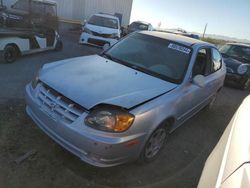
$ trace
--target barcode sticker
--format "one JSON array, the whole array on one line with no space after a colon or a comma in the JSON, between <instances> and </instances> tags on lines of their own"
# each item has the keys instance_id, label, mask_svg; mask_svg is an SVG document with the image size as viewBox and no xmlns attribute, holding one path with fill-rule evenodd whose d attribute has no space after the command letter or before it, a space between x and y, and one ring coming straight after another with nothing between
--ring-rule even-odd
<instances>
[{"instance_id":1,"label":"barcode sticker","mask_svg":"<svg viewBox=\"0 0 250 188\"><path fill-rule=\"evenodd\" d=\"M180 52L187 54L190 54L191 50L192 49L186 48L186 47L171 43L168 45L168 48L179 51Z\"/></svg>"}]
</instances>

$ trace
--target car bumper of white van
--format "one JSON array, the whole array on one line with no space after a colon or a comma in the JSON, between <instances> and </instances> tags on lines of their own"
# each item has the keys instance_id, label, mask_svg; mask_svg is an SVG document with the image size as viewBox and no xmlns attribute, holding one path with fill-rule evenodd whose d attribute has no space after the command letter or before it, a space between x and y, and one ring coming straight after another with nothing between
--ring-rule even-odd
<instances>
[{"instance_id":1,"label":"car bumper of white van","mask_svg":"<svg viewBox=\"0 0 250 188\"><path fill-rule=\"evenodd\" d=\"M83 32L80 37L79 43L82 44L88 44L100 47L104 46L105 44L109 44L111 46L117 42L118 41L117 39L107 38L102 37L98 36L95 36L88 33Z\"/></svg>"}]
</instances>

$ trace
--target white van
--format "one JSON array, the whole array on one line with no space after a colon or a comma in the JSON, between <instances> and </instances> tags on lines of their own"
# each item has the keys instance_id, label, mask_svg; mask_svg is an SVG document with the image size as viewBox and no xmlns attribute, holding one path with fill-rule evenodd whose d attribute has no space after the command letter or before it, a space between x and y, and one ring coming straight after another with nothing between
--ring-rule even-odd
<instances>
[{"instance_id":1,"label":"white van","mask_svg":"<svg viewBox=\"0 0 250 188\"><path fill-rule=\"evenodd\" d=\"M101 46L108 45L110 46L116 43L119 39L121 34L120 27L120 22L118 17L112 15L99 13L101 14L95 14L91 16L89 20L83 24L83 31L80 37L80 39L79 43L82 44L90 44L96 46Z\"/></svg>"}]
</instances>

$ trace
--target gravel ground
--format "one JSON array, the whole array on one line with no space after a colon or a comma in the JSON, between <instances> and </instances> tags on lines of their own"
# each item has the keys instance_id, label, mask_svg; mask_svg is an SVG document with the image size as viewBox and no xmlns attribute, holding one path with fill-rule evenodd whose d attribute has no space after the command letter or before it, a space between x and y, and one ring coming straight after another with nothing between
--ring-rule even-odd
<instances>
[{"instance_id":1,"label":"gravel ground","mask_svg":"<svg viewBox=\"0 0 250 188\"><path fill-rule=\"evenodd\" d=\"M63 35L65 49L61 52L48 52L20 58L15 64L0 64L0 81L1 85L0 102L0 187L6 188L11 187L80 187L184 187L191 188L196 187L205 161L213 148L218 141L228 123L242 101L249 93L249 91L242 91L234 88L224 87L218 97L215 106L208 112L202 111L179 128L174 133L170 135L168 142L161 155L156 161L146 165L140 165L135 163L123 165L106 169L89 166L54 142L37 127L25 113L24 90L24 86L28 83L43 64L49 62L66 58L99 53L100 49L84 46L77 45L78 36L74 34L66 33ZM38 150L36 154L18 165L13 161L32 149Z\"/></svg>"}]
</instances>

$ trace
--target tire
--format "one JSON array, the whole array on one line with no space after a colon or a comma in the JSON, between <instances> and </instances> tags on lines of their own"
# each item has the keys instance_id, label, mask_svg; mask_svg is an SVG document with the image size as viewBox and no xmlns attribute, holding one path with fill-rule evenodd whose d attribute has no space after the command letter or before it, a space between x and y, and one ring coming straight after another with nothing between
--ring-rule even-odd
<instances>
[{"instance_id":1,"label":"tire","mask_svg":"<svg viewBox=\"0 0 250 188\"><path fill-rule=\"evenodd\" d=\"M249 89L248 88L250 84L250 76L245 82L241 84L240 88L243 90Z\"/></svg>"},{"instance_id":2,"label":"tire","mask_svg":"<svg viewBox=\"0 0 250 188\"><path fill-rule=\"evenodd\" d=\"M156 159L160 154L166 143L167 138L169 134L169 133L167 130L166 126L161 126L155 130L151 135L147 141L140 155L138 162L141 163L148 163Z\"/></svg>"},{"instance_id":3,"label":"tire","mask_svg":"<svg viewBox=\"0 0 250 188\"><path fill-rule=\"evenodd\" d=\"M55 48L55 51L61 51L63 48L63 44L61 40L57 41Z\"/></svg>"},{"instance_id":4,"label":"tire","mask_svg":"<svg viewBox=\"0 0 250 188\"><path fill-rule=\"evenodd\" d=\"M206 105L208 106L205 106L204 110L206 111L210 111L213 107L217 97L217 92L212 98L210 102L208 102L210 103Z\"/></svg>"},{"instance_id":5,"label":"tire","mask_svg":"<svg viewBox=\"0 0 250 188\"><path fill-rule=\"evenodd\" d=\"M4 50L3 54L3 58L6 64L7 63L11 63L15 62L19 54L19 52L17 48L11 45L7 45Z\"/></svg>"}]
</instances>

